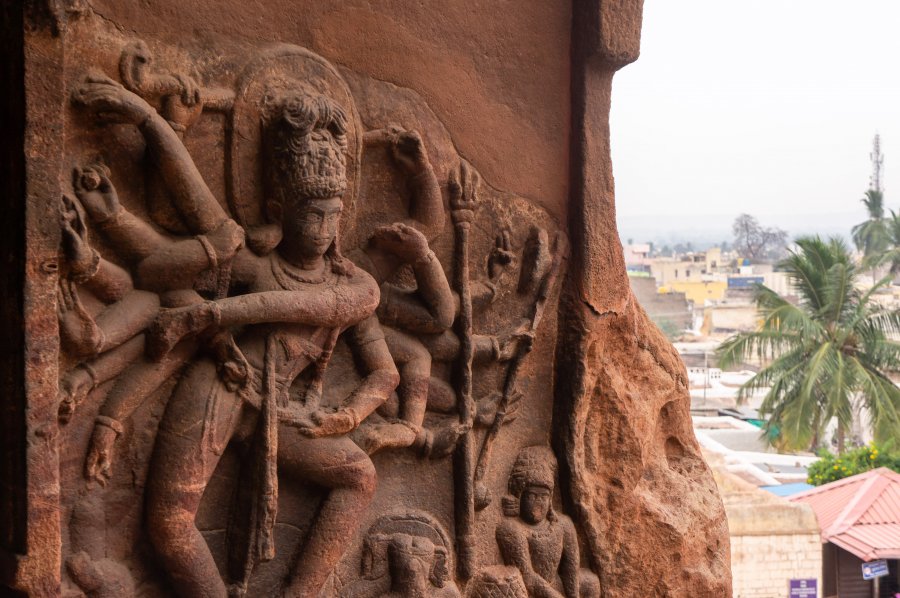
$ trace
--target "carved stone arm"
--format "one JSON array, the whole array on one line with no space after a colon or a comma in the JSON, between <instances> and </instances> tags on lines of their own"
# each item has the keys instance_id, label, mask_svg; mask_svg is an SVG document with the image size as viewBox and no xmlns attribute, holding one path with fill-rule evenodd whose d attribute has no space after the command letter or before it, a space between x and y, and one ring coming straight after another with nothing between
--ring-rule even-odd
<instances>
[{"instance_id":1,"label":"carved stone arm","mask_svg":"<svg viewBox=\"0 0 900 598\"><path fill-rule=\"evenodd\" d=\"M159 247L169 242L166 238L159 234L147 223L133 214L122 208L112 216L102 221L95 221L98 229L104 234L125 259L135 262L142 260L157 251Z\"/></svg>"},{"instance_id":2,"label":"carved stone arm","mask_svg":"<svg viewBox=\"0 0 900 598\"><path fill-rule=\"evenodd\" d=\"M427 167L408 179L411 195L410 216L418 223L427 237L432 238L443 230L446 220L442 197L438 181L431 165L426 159Z\"/></svg>"},{"instance_id":3,"label":"carved stone arm","mask_svg":"<svg viewBox=\"0 0 900 598\"><path fill-rule=\"evenodd\" d=\"M561 518L560 522L564 528L564 539L563 552L559 568L559 572L567 598L578 598L580 592L579 585L579 577L580 557L577 536L575 528L571 521L566 518Z\"/></svg>"},{"instance_id":4,"label":"carved stone arm","mask_svg":"<svg viewBox=\"0 0 900 598\"><path fill-rule=\"evenodd\" d=\"M170 309L162 309L150 329L148 355L155 360L162 359L184 338L207 331L222 330L238 326L267 323L291 323L319 327L335 328L344 326L349 322L360 321L372 315L379 301L378 289L370 278L359 275L354 278L354 283L322 289L314 288L307 291L263 291Z\"/></svg>"},{"instance_id":5,"label":"carved stone arm","mask_svg":"<svg viewBox=\"0 0 900 598\"><path fill-rule=\"evenodd\" d=\"M229 218L208 187L195 165L189 153L176 133L165 119L154 111L139 127L145 138L152 157L163 179L171 193L174 204L184 219L188 229L197 234L202 234L214 229Z\"/></svg>"},{"instance_id":6,"label":"carved stone arm","mask_svg":"<svg viewBox=\"0 0 900 598\"><path fill-rule=\"evenodd\" d=\"M357 425L388 399L399 383L400 377L386 343L377 318L372 316L355 325L352 331L351 346L358 361L364 370L365 374L362 381L343 403L342 409L352 412Z\"/></svg>"},{"instance_id":7,"label":"carved stone arm","mask_svg":"<svg viewBox=\"0 0 900 598\"><path fill-rule=\"evenodd\" d=\"M120 300L133 290L133 282L129 273L119 266L101 258L97 272L90 278L84 282L84 286L103 302L109 304Z\"/></svg>"},{"instance_id":8,"label":"carved stone arm","mask_svg":"<svg viewBox=\"0 0 900 598\"><path fill-rule=\"evenodd\" d=\"M165 238L161 247L140 262L137 267L137 277L140 287L160 292L182 289L191 289L200 274L216 266L207 245L197 239L171 241Z\"/></svg>"},{"instance_id":9,"label":"carved stone arm","mask_svg":"<svg viewBox=\"0 0 900 598\"><path fill-rule=\"evenodd\" d=\"M348 321L359 321L369 316L374 310L378 301L378 289L367 288L362 285L343 287L338 291L333 289L306 291L266 291L222 299L216 302L221 314L219 324L222 328L270 322L285 322L320 327L336 327Z\"/></svg>"},{"instance_id":10,"label":"carved stone arm","mask_svg":"<svg viewBox=\"0 0 900 598\"><path fill-rule=\"evenodd\" d=\"M440 187L420 134L414 130L404 130L394 124L385 128L366 132L364 139L367 146L386 144L395 162L406 175L411 197L409 212L412 220L405 222L421 230L429 240L443 231L446 219Z\"/></svg>"},{"instance_id":11,"label":"carved stone arm","mask_svg":"<svg viewBox=\"0 0 900 598\"><path fill-rule=\"evenodd\" d=\"M413 267L418 289L413 292L405 291L387 283L382 286L382 298L378 311L379 316L383 322L397 326L412 332L434 334L448 330L452 325L458 308L457 303L441 266L433 252L429 251L425 258L414 263Z\"/></svg>"}]
</instances>

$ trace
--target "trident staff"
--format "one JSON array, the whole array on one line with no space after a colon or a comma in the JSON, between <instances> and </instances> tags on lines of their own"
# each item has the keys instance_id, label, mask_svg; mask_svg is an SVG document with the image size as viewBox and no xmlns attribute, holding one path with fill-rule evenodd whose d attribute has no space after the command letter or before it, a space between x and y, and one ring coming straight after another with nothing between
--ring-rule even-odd
<instances>
[{"instance_id":1,"label":"trident staff","mask_svg":"<svg viewBox=\"0 0 900 598\"><path fill-rule=\"evenodd\" d=\"M457 364L458 412L461 427L464 431L454 454L454 498L458 561L458 575L463 579L471 578L476 567L475 556L474 438L471 431L475 413L475 406L472 394L472 367L474 348L472 337L472 302L469 269L469 233L473 218L480 178L476 171L465 161L461 161L458 171L450 173L449 185L451 212L455 230L454 267L455 286L460 297L460 310L456 325L456 330L460 340L460 351Z\"/></svg>"}]
</instances>

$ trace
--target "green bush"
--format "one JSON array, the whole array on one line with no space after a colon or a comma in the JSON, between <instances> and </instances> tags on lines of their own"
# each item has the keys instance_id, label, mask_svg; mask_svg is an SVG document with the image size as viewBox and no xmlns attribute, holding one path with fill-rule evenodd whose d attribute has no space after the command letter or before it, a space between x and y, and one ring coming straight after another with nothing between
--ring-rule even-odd
<instances>
[{"instance_id":1,"label":"green bush","mask_svg":"<svg viewBox=\"0 0 900 598\"><path fill-rule=\"evenodd\" d=\"M819 451L820 460L809 466L807 483L818 486L880 467L885 467L900 473L900 454L886 450L882 451L874 444L849 450L840 455L836 455L826 450Z\"/></svg>"}]
</instances>

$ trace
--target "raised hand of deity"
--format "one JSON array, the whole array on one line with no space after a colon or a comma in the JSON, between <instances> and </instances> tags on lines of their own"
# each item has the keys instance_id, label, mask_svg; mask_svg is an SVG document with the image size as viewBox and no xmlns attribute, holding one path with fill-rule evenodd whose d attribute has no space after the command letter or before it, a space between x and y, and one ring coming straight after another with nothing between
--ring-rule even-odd
<instances>
[{"instance_id":1,"label":"raised hand of deity","mask_svg":"<svg viewBox=\"0 0 900 598\"><path fill-rule=\"evenodd\" d=\"M152 116L155 112L154 108L145 100L136 94L126 89L121 84L102 74L88 73L77 87L72 96L73 102L83 106L94 113L103 122L112 123L140 125Z\"/></svg>"},{"instance_id":2,"label":"raised hand of deity","mask_svg":"<svg viewBox=\"0 0 900 598\"><path fill-rule=\"evenodd\" d=\"M110 173L108 167L100 162L96 162L82 168L76 167L73 171L73 188L82 205L92 220L99 224L116 217L122 209L117 193L109 178Z\"/></svg>"}]
</instances>

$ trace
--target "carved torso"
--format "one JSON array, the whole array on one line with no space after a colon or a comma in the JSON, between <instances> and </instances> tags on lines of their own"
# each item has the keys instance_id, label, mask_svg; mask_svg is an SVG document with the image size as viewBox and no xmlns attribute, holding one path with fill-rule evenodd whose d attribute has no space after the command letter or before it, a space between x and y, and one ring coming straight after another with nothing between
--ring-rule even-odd
<instances>
[{"instance_id":1,"label":"carved torso","mask_svg":"<svg viewBox=\"0 0 900 598\"><path fill-rule=\"evenodd\" d=\"M521 523L522 531L527 534L529 551L533 568L542 577L552 583L556 577L558 568L563 552L565 532L559 522L546 520L532 527Z\"/></svg>"}]
</instances>

